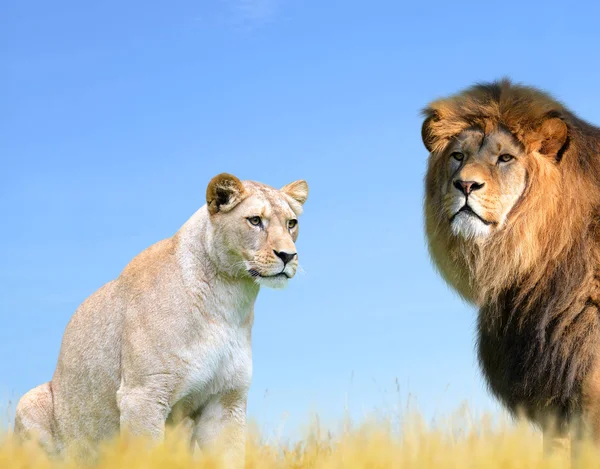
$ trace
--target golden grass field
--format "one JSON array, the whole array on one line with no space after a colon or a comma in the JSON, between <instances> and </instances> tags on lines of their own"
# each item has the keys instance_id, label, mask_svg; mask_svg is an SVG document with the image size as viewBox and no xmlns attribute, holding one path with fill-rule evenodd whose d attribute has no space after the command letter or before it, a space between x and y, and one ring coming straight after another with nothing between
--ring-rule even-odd
<instances>
[{"instance_id":1,"label":"golden grass field","mask_svg":"<svg viewBox=\"0 0 600 469\"><path fill-rule=\"evenodd\" d=\"M289 443L262 438L258 431L249 430L247 457L247 468L252 469L373 469L396 468L419 469L442 468L516 468L550 468L569 467L569 458L566 452L544 457L541 434L526 423L494 422L487 416L473 422L463 414L458 418L450 418L446 424L426 425L419 417L412 417L399 428L380 420L354 428L347 427L335 436L313 424L300 442ZM182 440L172 435L161 445L151 450L140 440L121 438L105 447L101 460L95 467L99 469L160 469L219 468L218 453L193 459ZM68 462L51 462L34 446L19 446L13 441L8 431L0 439L0 468L23 469L75 469L78 465ZM600 467L600 453L590 445L585 445L576 467Z\"/></svg>"}]
</instances>

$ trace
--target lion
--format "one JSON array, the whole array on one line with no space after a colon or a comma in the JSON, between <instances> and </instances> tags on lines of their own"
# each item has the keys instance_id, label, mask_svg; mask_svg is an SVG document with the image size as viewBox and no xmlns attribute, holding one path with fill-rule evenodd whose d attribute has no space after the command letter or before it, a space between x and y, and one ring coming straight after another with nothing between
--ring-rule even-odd
<instances>
[{"instance_id":1,"label":"lion","mask_svg":"<svg viewBox=\"0 0 600 469\"><path fill-rule=\"evenodd\" d=\"M422 140L429 153L425 184L425 231L430 254L443 279L465 300L478 307L478 360L489 388L511 413L525 416L543 429L546 450L568 442L569 430L586 431L600 443L600 213L600 129L579 118L547 93L505 80L478 84L456 95L435 101L424 110Z\"/></svg>"},{"instance_id":2,"label":"lion","mask_svg":"<svg viewBox=\"0 0 600 469\"><path fill-rule=\"evenodd\" d=\"M98 454L98 444L124 430L133 435L145 435L158 442L164 437L166 425L190 425L191 445L204 449L222 437L227 439L227 467L243 467L245 446L246 402L252 374L251 333L254 315L254 305L260 286L282 288L295 274L299 263L295 244L299 230L298 218L308 197L308 184L302 179L277 190L259 182L241 181L233 175L223 173L213 178L207 186L206 202L173 237L161 241L142 252L127 265L118 278L106 284L84 301L74 314L65 330L55 372L52 380L24 394L17 406L14 430L20 440L34 438L53 456L65 455L69 449L76 447L79 459L94 461Z\"/></svg>"}]
</instances>

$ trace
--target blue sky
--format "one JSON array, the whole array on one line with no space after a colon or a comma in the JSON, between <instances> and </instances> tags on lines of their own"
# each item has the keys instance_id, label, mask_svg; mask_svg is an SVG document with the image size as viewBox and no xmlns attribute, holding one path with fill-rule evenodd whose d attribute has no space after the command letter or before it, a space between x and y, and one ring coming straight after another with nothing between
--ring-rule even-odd
<instances>
[{"instance_id":1,"label":"blue sky","mask_svg":"<svg viewBox=\"0 0 600 469\"><path fill-rule=\"evenodd\" d=\"M264 290L259 295L254 333L254 378L249 403L249 416L271 431L286 419L286 429L307 422L308 411L318 411L325 421L335 422L346 409L357 419L374 409L392 410L412 394L427 417L452 411L465 399L477 410L496 409L477 370L473 334L475 312L446 287L433 270L426 251L422 223L423 178L427 154L421 142L419 110L430 101L476 82L505 76L549 90L584 118L600 124L598 105L598 5L590 2L575 10L566 2L441 2L274 0L220 0L153 2L5 1L0 8L1 101L0 138L2 228L0 232L0 396L16 397L52 376L65 325L81 301L120 272L137 253L159 240L172 235L202 203L209 178L223 171L278 187L302 177L311 185L298 243L304 274L296 277L285 292Z\"/></svg>"}]
</instances>

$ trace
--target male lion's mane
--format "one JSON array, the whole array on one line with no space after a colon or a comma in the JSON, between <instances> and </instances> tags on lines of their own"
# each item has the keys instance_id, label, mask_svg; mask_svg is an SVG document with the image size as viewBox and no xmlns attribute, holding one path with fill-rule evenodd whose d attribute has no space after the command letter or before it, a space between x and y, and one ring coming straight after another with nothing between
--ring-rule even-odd
<instances>
[{"instance_id":1,"label":"male lion's mane","mask_svg":"<svg viewBox=\"0 0 600 469\"><path fill-rule=\"evenodd\" d=\"M479 360L491 390L512 412L525 411L529 417L537 421L550 413L565 424L574 413L579 413L582 402L582 384L594 361L600 345L600 223L600 130L582 120L550 96L536 89L514 84L506 80L477 85L453 97L436 101L424 110L423 141L431 153L426 180L426 228L431 255L442 275L465 299L479 306L478 327ZM468 128L479 128L486 134L498 127L510 131L528 154L526 188L509 215L505 226L480 243L475 243L453 236L435 199L443 181L445 150L454 137ZM542 125L552 119L566 123L546 126L559 133L566 128L566 135L554 140L539 132ZM557 139L562 142L560 148L552 148Z\"/></svg>"}]
</instances>

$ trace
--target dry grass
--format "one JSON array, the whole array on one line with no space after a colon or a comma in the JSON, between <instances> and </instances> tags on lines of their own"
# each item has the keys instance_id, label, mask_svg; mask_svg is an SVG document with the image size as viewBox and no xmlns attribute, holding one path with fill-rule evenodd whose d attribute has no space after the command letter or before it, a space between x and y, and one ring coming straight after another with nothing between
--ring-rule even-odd
<instances>
[{"instance_id":1,"label":"dry grass","mask_svg":"<svg viewBox=\"0 0 600 469\"><path fill-rule=\"evenodd\" d=\"M404 468L409 469L447 468L516 468L551 468L568 467L568 455L560 454L543 458L541 435L526 424L494 423L487 417L472 423L462 416L448 420L445 424L426 425L418 418L412 418L399 429L387 422L369 423L353 429L348 427L336 437L314 425L302 441L293 443L265 441L256 431L251 431L248 443L247 469L360 469ZM194 461L181 440L172 435L160 446L151 450L140 440L123 438L105 447L98 469L159 469L220 468L217 453L204 455ZM8 432L0 440L0 468L23 469L73 469L77 467L73 462L49 462L40 450L31 445L22 447L15 444ZM600 452L587 445L582 453L581 467L600 467Z\"/></svg>"}]
</instances>

